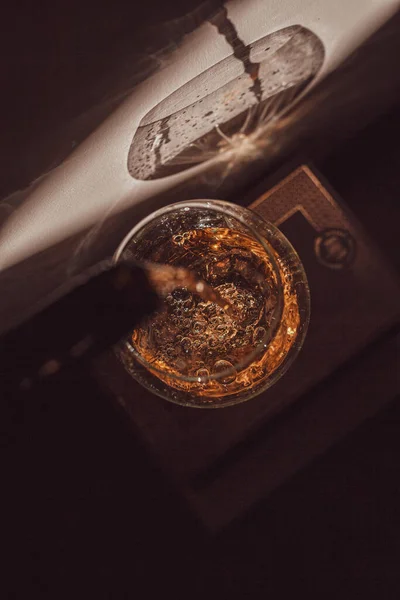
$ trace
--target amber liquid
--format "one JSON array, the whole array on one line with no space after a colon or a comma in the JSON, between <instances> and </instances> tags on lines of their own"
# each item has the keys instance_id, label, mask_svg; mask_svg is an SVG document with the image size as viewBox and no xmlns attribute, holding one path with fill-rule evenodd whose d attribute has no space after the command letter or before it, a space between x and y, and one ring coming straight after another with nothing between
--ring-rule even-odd
<instances>
[{"instance_id":1,"label":"amber liquid","mask_svg":"<svg viewBox=\"0 0 400 600\"><path fill-rule=\"evenodd\" d=\"M290 286L282 270L279 281L263 246L255 239L239 231L227 228L202 228L172 236L157 254L157 263L182 268L180 286L166 294L163 308L133 331L131 341L134 349L147 364L152 373L174 388L200 396L219 397L239 393L242 389L258 385L278 367L295 340L299 321L299 313L295 294L289 292Z\"/></svg>"}]
</instances>

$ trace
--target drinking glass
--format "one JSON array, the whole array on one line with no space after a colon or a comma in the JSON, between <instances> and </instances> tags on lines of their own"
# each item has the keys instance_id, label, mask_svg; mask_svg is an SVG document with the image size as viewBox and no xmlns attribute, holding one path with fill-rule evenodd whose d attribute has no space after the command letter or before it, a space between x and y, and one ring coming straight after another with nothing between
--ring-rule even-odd
<instances>
[{"instance_id":1,"label":"drinking glass","mask_svg":"<svg viewBox=\"0 0 400 600\"><path fill-rule=\"evenodd\" d=\"M203 408L224 407L249 400L273 385L290 367L302 346L308 326L310 310L309 288L303 267L297 254L290 243L280 231L251 210L220 200L192 200L169 205L151 214L134 227L119 246L113 259L180 267L185 274L189 270L196 284L186 285L185 279L174 289L167 292L160 309L137 326L116 348L118 356L132 377L149 390L165 399L180 405ZM219 302L204 293L205 288L218 294Z\"/></svg>"}]
</instances>

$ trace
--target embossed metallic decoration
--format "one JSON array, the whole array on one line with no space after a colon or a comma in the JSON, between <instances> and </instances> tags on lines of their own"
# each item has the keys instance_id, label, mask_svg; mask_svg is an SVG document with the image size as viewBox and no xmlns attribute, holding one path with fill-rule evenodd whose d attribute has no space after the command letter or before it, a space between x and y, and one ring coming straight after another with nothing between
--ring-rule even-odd
<instances>
[{"instance_id":1,"label":"embossed metallic decoration","mask_svg":"<svg viewBox=\"0 0 400 600\"><path fill-rule=\"evenodd\" d=\"M328 229L316 238L314 247L316 255L320 263L329 268L334 269L342 269L350 266L354 261L356 249L356 244L354 239L348 231L341 229Z\"/></svg>"}]
</instances>

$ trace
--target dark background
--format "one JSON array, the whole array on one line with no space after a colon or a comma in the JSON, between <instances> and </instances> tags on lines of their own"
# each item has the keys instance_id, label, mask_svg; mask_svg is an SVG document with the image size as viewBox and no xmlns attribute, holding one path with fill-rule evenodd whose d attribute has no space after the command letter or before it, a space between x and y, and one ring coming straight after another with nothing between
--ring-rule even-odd
<instances>
[{"instance_id":1,"label":"dark background","mask_svg":"<svg viewBox=\"0 0 400 600\"><path fill-rule=\"evenodd\" d=\"M257 506L251 512L215 537L207 534L137 440L127 418L85 373L75 372L41 390L30 405L18 405L5 439L4 466L2 470L4 577L7 598L61 597L119 598L169 596L255 598L305 596L331 598L398 598L400 593L399 442L400 399L387 397L387 407ZM82 139L117 102L114 98L130 89L135 82L160 67L168 48L179 42L177 23L188 31L219 3L206 3L192 16L184 15L196 2L120 4L46 2L9 6L1 27L2 126L0 183L2 195L24 186L71 150L71 139ZM358 111L369 115L356 131L344 130L332 141L328 136L323 153L317 152L318 144L295 149L313 160L392 262L399 266L398 236L400 169L400 116L396 81L373 111L368 108L377 89L373 67ZM396 73L398 56L381 44L387 72ZM79 116L100 103L102 107L89 123ZM398 19L393 20L387 42L399 37ZM385 394L384 374L377 394ZM357 369L357 358L347 367ZM111 100L104 109L104 97Z\"/></svg>"}]
</instances>

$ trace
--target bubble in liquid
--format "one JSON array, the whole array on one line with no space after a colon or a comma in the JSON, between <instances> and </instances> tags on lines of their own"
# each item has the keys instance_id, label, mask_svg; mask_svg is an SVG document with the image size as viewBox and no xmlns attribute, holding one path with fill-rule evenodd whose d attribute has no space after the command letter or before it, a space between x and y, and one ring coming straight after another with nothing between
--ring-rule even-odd
<instances>
[{"instance_id":1,"label":"bubble in liquid","mask_svg":"<svg viewBox=\"0 0 400 600\"><path fill-rule=\"evenodd\" d=\"M198 350L200 349L201 344L201 340L197 339L194 340L192 345L193 349Z\"/></svg>"},{"instance_id":2,"label":"bubble in liquid","mask_svg":"<svg viewBox=\"0 0 400 600\"><path fill-rule=\"evenodd\" d=\"M207 342L208 341L209 348L215 348L219 343L219 338L213 335L212 335L208 338Z\"/></svg>"},{"instance_id":3,"label":"bubble in liquid","mask_svg":"<svg viewBox=\"0 0 400 600\"><path fill-rule=\"evenodd\" d=\"M182 303L183 307L186 312L194 306L194 299L191 293L187 292L187 296L182 298Z\"/></svg>"},{"instance_id":4,"label":"bubble in liquid","mask_svg":"<svg viewBox=\"0 0 400 600\"><path fill-rule=\"evenodd\" d=\"M254 330L253 337L253 342L256 346L257 345L263 342L266 338L266 331L264 327L258 327Z\"/></svg>"},{"instance_id":5,"label":"bubble in liquid","mask_svg":"<svg viewBox=\"0 0 400 600\"><path fill-rule=\"evenodd\" d=\"M190 232L186 232L182 234L182 244L184 248L189 248L191 243L192 235L192 233Z\"/></svg>"},{"instance_id":6,"label":"bubble in liquid","mask_svg":"<svg viewBox=\"0 0 400 600\"><path fill-rule=\"evenodd\" d=\"M197 335L202 333L204 332L206 328L206 324L204 322L200 321L195 321L193 324L192 328L192 332Z\"/></svg>"},{"instance_id":7,"label":"bubble in liquid","mask_svg":"<svg viewBox=\"0 0 400 600\"><path fill-rule=\"evenodd\" d=\"M181 234L177 234L173 236L172 235L172 240L174 244L179 245L181 245L183 243L184 239L182 235Z\"/></svg>"},{"instance_id":8,"label":"bubble in liquid","mask_svg":"<svg viewBox=\"0 0 400 600\"><path fill-rule=\"evenodd\" d=\"M206 341L201 342L200 340L200 343L198 347L198 351L202 353L203 353L207 352L208 348L208 345Z\"/></svg>"},{"instance_id":9,"label":"bubble in liquid","mask_svg":"<svg viewBox=\"0 0 400 600\"><path fill-rule=\"evenodd\" d=\"M205 368L199 368L196 373L196 377L203 379L208 378L209 376L209 371Z\"/></svg>"},{"instance_id":10,"label":"bubble in liquid","mask_svg":"<svg viewBox=\"0 0 400 600\"><path fill-rule=\"evenodd\" d=\"M232 338L235 333L235 330L232 331L226 323L221 323L223 324L219 324L216 328L216 336L218 340L223 341L227 339L228 337Z\"/></svg>"},{"instance_id":11,"label":"bubble in liquid","mask_svg":"<svg viewBox=\"0 0 400 600\"><path fill-rule=\"evenodd\" d=\"M210 318L216 315L217 311L223 309L220 309L217 305L213 303L208 303L210 304L206 305L205 306L202 312L203 312L206 317Z\"/></svg>"},{"instance_id":12,"label":"bubble in liquid","mask_svg":"<svg viewBox=\"0 0 400 600\"><path fill-rule=\"evenodd\" d=\"M181 346L184 351L184 352L188 352L190 349L192 345L192 344L191 340L187 337L183 337L181 341Z\"/></svg>"},{"instance_id":13,"label":"bubble in liquid","mask_svg":"<svg viewBox=\"0 0 400 600\"><path fill-rule=\"evenodd\" d=\"M216 327L223 323L222 317L220 316L215 316L210 319L210 325L214 328L218 328Z\"/></svg>"},{"instance_id":14,"label":"bubble in liquid","mask_svg":"<svg viewBox=\"0 0 400 600\"><path fill-rule=\"evenodd\" d=\"M185 305L185 303L189 301L189 303L193 300L192 298L192 294L185 288L177 288L172 292L172 296L175 301L176 302L181 305Z\"/></svg>"},{"instance_id":15,"label":"bubble in liquid","mask_svg":"<svg viewBox=\"0 0 400 600\"><path fill-rule=\"evenodd\" d=\"M217 375L221 375L220 381L224 384L228 384L233 382L236 378L237 372L235 368L229 361L223 360L219 360L214 363L213 369L213 374Z\"/></svg>"}]
</instances>

